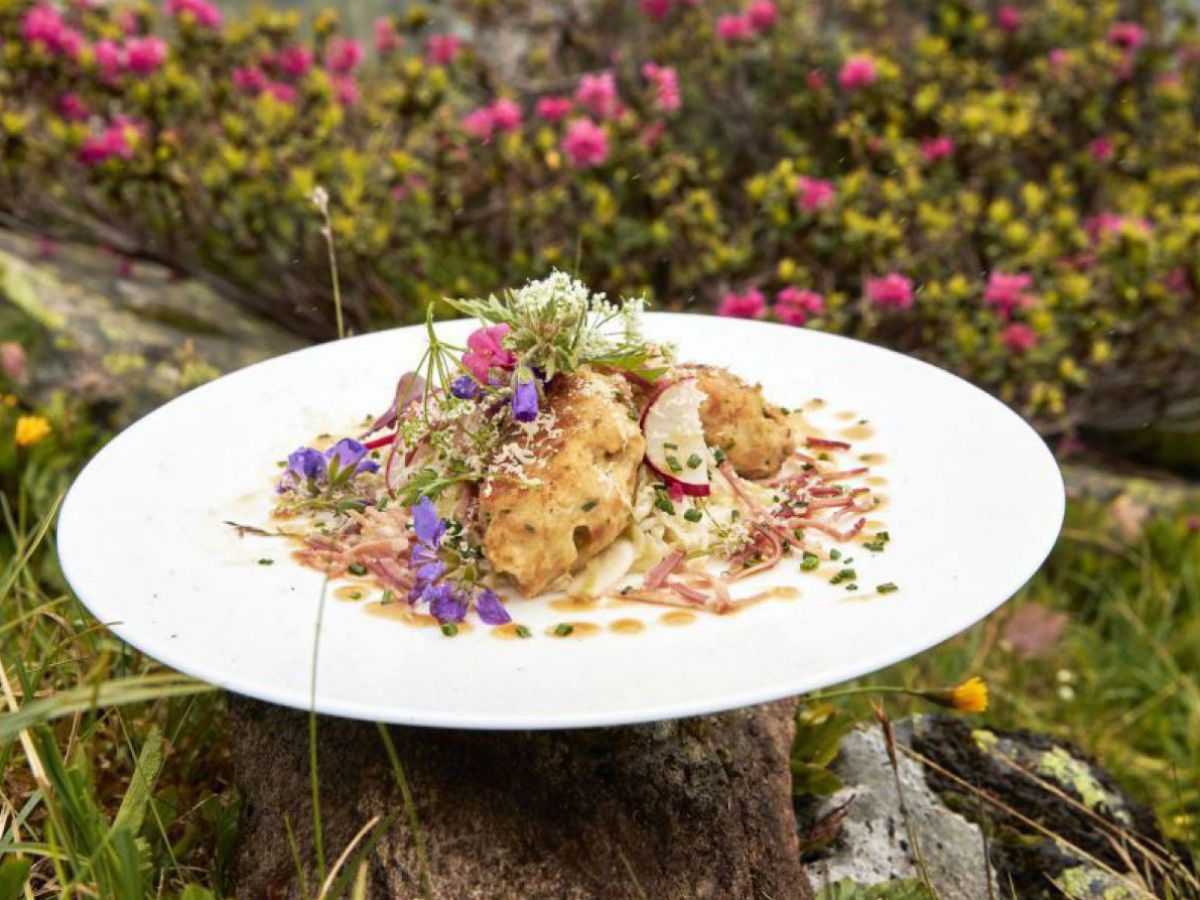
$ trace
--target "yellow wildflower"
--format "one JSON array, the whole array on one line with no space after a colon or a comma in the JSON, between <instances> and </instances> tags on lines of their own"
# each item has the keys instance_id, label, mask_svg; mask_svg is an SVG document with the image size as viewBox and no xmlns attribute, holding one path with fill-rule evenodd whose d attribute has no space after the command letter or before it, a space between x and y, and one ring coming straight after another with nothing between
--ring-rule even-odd
<instances>
[{"instance_id":1,"label":"yellow wildflower","mask_svg":"<svg viewBox=\"0 0 1200 900\"><path fill-rule=\"evenodd\" d=\"M48 435L51 430L50 423L42 416L20 416L17 421L15 429L15 442L18 447L27 447L36 444Z\"/></svg>"},{"instance_id":2,"label":"yellow wildflower","mask_svg":"<svg viewBox=\"0 0 1200 900\"><path fill-rule=\"evenodd\" d=\"M977 675L954 687L936 691L925 692L921 695L933 703L965 713L982 713L988 709L988 689L986 683Z\"/></svg>"}]
</instances>

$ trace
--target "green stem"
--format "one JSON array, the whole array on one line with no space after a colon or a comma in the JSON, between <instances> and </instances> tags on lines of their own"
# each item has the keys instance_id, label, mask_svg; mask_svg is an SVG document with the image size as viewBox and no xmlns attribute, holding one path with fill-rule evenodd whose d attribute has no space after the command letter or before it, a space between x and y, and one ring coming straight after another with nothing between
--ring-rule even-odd
<instances>
[{"instance_id":1,"label":"green stem","mask_svg":"<svg viewBox=\"0 0 1200 900\"><path fill-rule=\"evenodd\" d=\"M314 837L314 846L318 870L317 883L324 883L326 874L320 811L317 739L316 692L320 636L328 582L327 578L322 585L315 630L311 665L309 727L309 755Z\"/></svg>"}]
</instances>

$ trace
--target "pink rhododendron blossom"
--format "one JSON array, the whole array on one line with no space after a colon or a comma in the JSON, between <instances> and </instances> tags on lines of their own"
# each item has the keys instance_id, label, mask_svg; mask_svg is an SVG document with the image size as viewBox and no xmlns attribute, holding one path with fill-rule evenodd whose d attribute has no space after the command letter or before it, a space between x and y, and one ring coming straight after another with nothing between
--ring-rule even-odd
<instances>
[{"instance_id":1,"label":"pink rhododendron blossom","mask_svg":"<svg viewBox=\"0 0 1200 900\"><path fill-rule=\"evenodd\" d=\"M281 49L274 57L274 62L277 68L289 77L296 78L304 76L312 67L314 60L312 52L308 48L298 45L291 45Z\"/></svg>"},{"instance_id":2,"label":"pink rhododendron blossom","mask_svg":"<svg viewBox=\"0 0 1200 900\"><path fill-rule=\"evenodd\" d=\"M154 35L144 37L131 37L127 39L124 46L125 64L130 71L140 74L147 74L159 69L167 57L167 43L162 39Z\"/></svg>"},{"instance_id":3,"label":"pink rhododendron blossom","mask_svg":"<svg viewBox=\"0 0 1200 900\"><path fill-rule=\"evenodd\" d=\"M998 27L1003 31L1007 33L1013 33L1019 30L1023 22L1023 14L1021 10L1011 5L1006 4L999 7L996 13L996 22Z\"/></svg>"},{"instance_id":4,"label":"pink rhododendron blossom","mask_svg":"<svg viewBox=\"0 0 1200 900\"><path fill-rule=\"evenodd\" d=\"M953 154L955 146L951 138L943 136L921 140L920 147L920 152L925 162L932 164Z\"/></svg>"},{"instance_id":5,"label":"pink rhododendron blossom","mask_svg":"<svg viewBox=\"0 0 1200 900\"><path fill-rule=\"evenodd\" d=\"M462 363L480 383L487 384L490 368L511 369L516 363L516 355L503 346L503 341L511 329L506 323L493 326L480 328L470 335L467 342L467 349L462 358Z\"/></svg>"},{"instance_id":6,"label":"pink rhododendron blossom","mask_svg":"<svg viewBox=\"0 0 1200 900\"><path fill-rule=\"evenodd\" d=\"M561 142L561 149L568 157L573 165L580 167L599 165L606 161L609 155L609 147L607 135L602 127L588 119L577 119L570 123Z\"/></svg>"},{"instance_id":7,"label":"pink rhododendron blossom","mask_svg":"<svg viewBox=\"0 0 1200 900\"><path fill-rule=\"evenodd\" d=\"M106 81L113 81L124 67L124 57L121 50L113 40L107 39L101 39L94 44L93 51L93 56L102 79Z\"/></svg>"},{"instance_id":8,"label":"pink rhododendron blossom","mask_svg":"<svg viewBox=\"0 0 1200 900\"><path fill-rule=\"evenodd\" d=\"M347 74L353 71L362 61L364 53L361 43L352 39L335 35L329 39L324 56L325 66L330 72L338 74Z\"/></svg>"},{"instance_id":9,"label":"pink rhododendron blossom","mask_svg":"<svg viewBox=\"0 0 1200 900\"><path fill-rule=\"evenodd\" d=\"M1163 281L1164 286L1170 291L1177 294L1186 294L1189 289L1189 282L1187 272L1183 267L1176 267L1169 273Z\"/></svg>"},{"instance_id":10,"label":"pink rhododendron blossom","mask_svg":"<svg viewBox=\"0 0 1200 900\"><path fill-rule=\"evenodd\" d=\"M1109 44L1127 52L1134 52L1141 46L1145 39L1145 30L1139 25L1132 22L1118 22L1111 25L1106 36Z\"/></svg>"},{"instance_id":11,"label":"pink rhododendron blossom","mask_svg":"<svg viewBox=\"0 0 1200 900\"><path fill-rule=\"evenodd\" d=\"M609 118L618 115L621 110L615 76L612 72L606 71L582 75L574 96L578 103L598 118Z\"/></svg>"},{"instance_id":12,"label":"pink rhododendron blossom","mask_svg":"<svg viewBox=\"0 0 1200 900\"><path fill-rule=\"evenodd\" d=\"M494 101L491 105L492 124L496 131L506 132L516 130L520 127L522 120L522 111L520 105L511 99L501 98Z\"/></svg>"},{"instance_id":13,"label":"pink rhododendron blossom","mask_svg":"<svg viewBox=\"0 0 1200 900\"><path fill-rule=\"evenodd\" d=\"M359 90L357 82L352 75L333 75L331 79L335 95L339 103L344 106L353 106L359 102Z\"/></svg>"},{"instance_id":14,"label":"pink rhododendron blossom","mask_svg":"<svg viewBox=\"0 0 1200 900\"><path fill-rule=\"evenodd\" d=\"M239 90L252 95L256 95L265 89L268 81L265 72L257 66L236 67L231 76L235 87Z\"/></svg>"},{"instance_id":15,"label":"pink rhododendron blossom","mask_svg":"<svg viewBox=\"0 0 1200 900\"><path fill-rule=\"evenodd\" d=\"M718 17L716 24L716 31L719 38L724 41L731 42L749 39L752 35L754 30L748 17L740 14L725 14Z\"/></svg>"},{"instance_id":16,"label":"pink rhododendron blossom","mask_svg":"<svg viewBox=\"0 0 1200 900\"><path fill-rule=\"evenodd\" d=\"M219 29L222 23L222 14L219 8L207 0L166 0L165 9L167 13L181 18L188 15L200 26L212 29Z\"/></svg>"},{"instance_id":17,"label":"pink rhododendron blossom","mask_svg":"<svg viewBox=\"0 0 1200 900\"><path fill-rule=\"evenodd\" d=\"M666 66L660 66L653 62L648 62L642 66L642 75L654 85L656 93L656 103L660 112L671 112L679 109L681 105L681 97L676 70L672 67Z\"/></svg>"},{"instance_id":18,"label":"pink rhododendron blossom","mask_svg":"<svg viewBox=\"0 0 1200 900\"><path fill-rule=\"evenodd\" d=\"M471 112L464 117L461 123L463 130L472 135L486 141L490 139L494 131L494 125L492 111L490 105L486 105Z\"/></svg>"},{"instance_id":19,"label":"pink rhododendron blossom","mask_svg":"<svg viewBox=\"0 0 1200 900\"><path fill-rule=\"evenodd\" d=\"M57 50L64 30L66 26L58 10L46 3L37 3L28 10L22 20L21 33L25 42L31 44L39 44L48 50Z\"/></svg>"},{"instance_id":20,"label":"pink rhododendron blossom","mask_svg":"<svg viewBox=\"0 0 1200 900\"><path fill-rule=\"evenodd\" d=\"M799 326L805 324L811 316L820 316L825 311L825 301L822 295L814 291L802 289L789 285L777 293L774 310L777 318L781 323Z\"/></svg>"},{"instance_id":21,"label":"pink rhododendron blossom","mask_svg":"<svg viewBox=\"0 0 1200 900\"><path fill-rule=\"evenodd\" d=\"M646 148L650 148L657 144L666 132L666 123L661 120L655 120L646 125L640 133L638 137L638 141L640 145Z\"/></svg>"},{"instance_id":22,"label":"pink rhododendron blossom","mask_svg":"<svg viewBox=\"0 0 1200 900\"><path fill-rule=\"evenodd\" d=\"M876 305L882 308L890 308L904 310L911 308L914 301L913 289L911 280L900 273L893 272L881 277L869 278L866 283L866 293L869 299Z\"/></svg>"},{"instance_id":23,"label":"pink rhododendron blossom","mask_svg":"<svg viewBox=\"0 0 1200 900\"><path fill-rule=\"evenodd\" d=\"M21 344L14 341L0 342L0 372L11 381L20 384L24 384L28 377L26 352Z\"/></svg>"},{"instance_id":24,"label":"pink rhododendron blossom","mask_svg":"<svg viewBox=\"0 0 1200 900\"><path fill-rule=\"evenodd\" d=\"M1114 152L1113 144L1109 138L1101 136L1095 139L1089 144L1089 151L1091 155L1096 161L1105 162L1112 159Z\"/></svg>"},{"instance_id":25,"label":"pink rhododendron blossom","mask_svg":"<svg viewBox=\"0 0 1200 900\"><path fill-rule=\"evenodd\" d=\"M85 165L96 165L113 158L128 159L133 156L132 136L136 134L136 129L128 122L118 120L98 134L92 135L84 140L78 153L78 160Z\"/></svg>"},{"instance_id":26,"label":"pink rhododendron blossom","mask_svg":"<svg viewBox=\"0 0 1200 900\"><path fill-rule=\"evenodd\" d=\"M139 21L136 13L131 9L127 7L123 7L114 10L114 19L121 30L124 34L129 35L136 33L139 27Z\"/></svg>"},{"instance_id":27,"label":"pink rhododendron blossom","mask_svg":"<svg viewBox=\"0 0 1200 900\"><path fill-rule=\"evenodd\" d=\"M751 288L740 294L732 291L726 293L720 298L717 308L717 314L721 316L752 319L761 318L766 314L766 301L762 292L755 288Z\"/></svg>"},{"instance_id":28,"label":"pink rhododendron blossom","mask_svg":"<svg viewBox=\"0 0 1200 900\"><path fill-rule=\"evenodd\" d=\"M1027 273L1011 274L1000 272L991 272L983 294L984 301L998 310L1004 317L1008 317L1013 311L1031 306L1035 301L1034 297L1025 292L1032 286L1033 278Z\"/></svg>"},{"instance_id":29,"label":"pink rhododendron blossom","mask_svg":"<svg viewBox=\"0 0 1200 900\"><path fill-rule=\"evenodd\" d=\"M642 14L655 21L660 21L666 17L669 13L674 4L672 0L639 0L638 7Z\"/></svg>"},{"instance_id":30,"label":"pink rhododendron blossom","mask_svg":"<svg viewBox=\"0 0 1200 900\"><path fill-rule=\"evenodd\" d=\"M395 27L391 19L384 16L375 20L373 24L373 44L377 53L385 55L404 46L404 37L396 32Z\"/></svg>"},{"instance_id":31,"label":"pink rhododendron blossom","mask_svg":"<svg viewBox=\"0 0 1200 900\"><path fill-rule=\"evenodd\" d=\"M572 106L572 102L569 98L562 96L547 96L538 99L535 105L536 114L541 118L552 122L560 120L570 113Z\"/></svg>"},{"instance_id":32,"label":"pink rhododendron blossom","mask_svg":"<svg viewBox=\"0 0 1200 900\"><path fill-rule=\"evenodd\" d=\"M270 80L265 84L263 89L266 94L280 102L288 104L294 104L299 98L299 93L294 86L285 82Z\"/></svg>"},{"instance_id":33,"label":"pink rhododendron blossom","mask_svg":"<svg viewBox=\"0 0 1200 900\"><path fill-rule=\"evenodd\" d=\"M798 201L802 209L809 212L814 212L832 205L836 198L836 189L831 181L802 175L797 177L795 185Z\"/></svg>"},{"instance_id":34,"label":"pink rhododendron blossom","mask_svg":"<svg viewBox=\"0 0 1200 900\"><path fill-rule=\"evenodd\" d=\"M878 75L877 66L871 57L864 55L855 55L846 60L839 71L838 78L839 83L844 89L852 91L873 84L877 79Z\"/></svg>"},{"instance_id":35,"label":"pink rhododendron blossom","mask_svg":"<svg viewBox=\"0 0 1200 900\"><path fill-rule=\"evenodd\" d=\"M1140 232L1147 236L1152 230L1152 225L1147 219L1139 217L1131 217L1108 212L1103 212L1084 220L1083 227L1093 242L1097 242L1107 237L1118 236L1127 229Z\"/></svg>"},{"instance_id":36,"label":"pink rhododendron blossom","mask_svg":"<svg viewBox=\"0 0 1200 900\"><path fill-rule=\"evenodd\" d=\"M818 90L826 86L827 82L825 74L819 70L815 69L808 72L806 76L806 83L810 89Z\"/></svg>"},{"instance_id":37,"label":"pink rhododendron blossom","mask_svg":"<svg viewBox=\"0 0 1200 900\"><path fill-rule=\"evenodd\" d=\"M82 121L88 117L88 109L77 93L69 92L61 96L57 105L58 110L63 117L70 121Z\"/></svg>"},{"instance_id":38,"label":"pink rhododendron blossom","mask_svg":"<svg viewBox=\"0 0 1200 900\"><path fill-rule=\"evenodd\" d=\"M429 63L437 65L447 65L453 62L460 52L462 43L460 38L452 34L430 34L427 43L426 58Z\"/></svg>"},{"instance_id":39,"label":"pink rhododendron blossom","mask_svg":"<svg viewBox=\"0 0 1200 900\"><path fill-rule=\"evenodd\" d=\"M1051 66L1055 68L1060 68L1066 65L1069 61L1069 54L1067 50L1063 48L1055 48L1048 52L1048 60Z\"/></svg>"},{"instance_id":40,"label":"pink rhododendron blossom","mask_svg":"<svg viewBox=\"0 0 1200 900\"><path fill-rule=\"evenodd\" d=\"M1006 348L1013 353L1020 354L1026 352L1034 347L1038 340L1036 332L1028 325L1021 323L1011 323L1005 327L1001 335L1002 341Z\"/></svg>"},{"instance_id":41,"label":"pink rhododendron blossom","mask_svg":"<svg viewBox=\"0 0 1200 900\"><path fill-rule=\"evenodd\" d=\"M772 29L776 23L778 15L776 4L771 0L752 0L748 6L745 13L746 18L753 30L760 33L764 33Z\"/></svg>"}]
</instances>

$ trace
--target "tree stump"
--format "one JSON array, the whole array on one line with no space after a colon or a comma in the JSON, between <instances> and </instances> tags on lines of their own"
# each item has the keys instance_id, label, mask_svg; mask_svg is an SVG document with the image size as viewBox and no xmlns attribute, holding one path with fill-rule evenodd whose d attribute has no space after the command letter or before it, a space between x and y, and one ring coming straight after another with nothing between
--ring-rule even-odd
<instances>
[{"instance_id":1,"label":"tree stump","mask_svg":"<svg viewBox=\"0 0 1200 900\"><path fill-rule=\"evenodd\" d=\"M452 900L681 898L810 900L812 893L800 866L788 763L795 703L784 701L712 716L609 729L500 733L390 727L390 734L411 786L429 864L433 897ZM245 803L233 884L237 897L299 898L301 889L284 822L291 823L304 862L314 860L307 714L233 696L229 697L234 773ZM321 717L318 726L318 763L325 857L331 863L366 823L379 814L391 822L368 856L369 898L414 898L420 895L418 855L379 728L369 723ZM306 873L311 892L315 873Z\"/></svg>"}]
</instances>

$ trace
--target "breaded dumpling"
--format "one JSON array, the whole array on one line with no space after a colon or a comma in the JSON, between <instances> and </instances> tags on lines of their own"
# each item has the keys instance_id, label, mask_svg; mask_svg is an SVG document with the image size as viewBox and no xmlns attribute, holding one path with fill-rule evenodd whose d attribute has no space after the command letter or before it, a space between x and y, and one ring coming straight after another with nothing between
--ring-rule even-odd
<instances>
[{"instance_id":1,"label":"breaded dumpling","mask_svg":"<svg viewBox=\"0 0 1200 900\"><path fill-rule=\"evenodd\" d=\"M511 576L526 596L535 595L610 545L629 524L637 472L645 449L627 381L584 368L555 378L548 390L548 403L539 420L522 427L499 453L480 492L480 511L486 557L498 572ZM517 476L537 483L520 484Z\"/></svg>"},{"instance_id":2,"label":"breaded dumpling","mask_svg":"<svg viewBox=\"0 0 1200 900\"><path fill-rule=\"evenodd\" d=\"M761 385L751 386L725 368L695 365L686 367L688 372L697 376L698 385L706 397L700 412L707 445L722 449L738 474L750 478L764 478L776 474L794 449L794 440L784 410L763 400Z\"/></svg>"}]
</instances>

